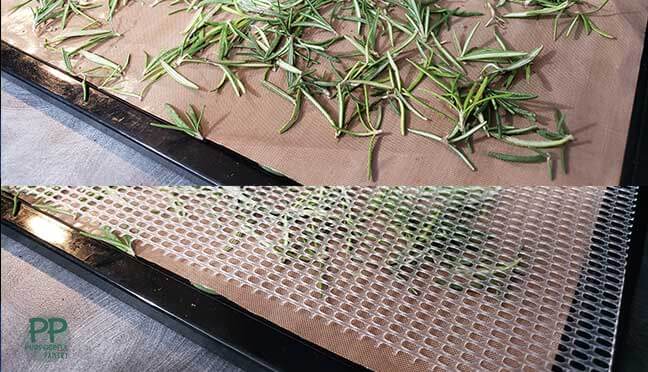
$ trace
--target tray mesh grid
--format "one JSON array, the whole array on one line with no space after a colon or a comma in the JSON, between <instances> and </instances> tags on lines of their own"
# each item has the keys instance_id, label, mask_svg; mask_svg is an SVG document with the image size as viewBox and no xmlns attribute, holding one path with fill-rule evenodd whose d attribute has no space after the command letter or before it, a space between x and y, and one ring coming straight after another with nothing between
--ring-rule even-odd
<instances>
[{"instance_id":1,"label":"tray mesh grid","mask_svg":"<svg viewBox=\"0 0 648 372\"><path fill-rule=\"evenodd\" d=\"M135 237L135 252L144 258L150 253L163 257L170 267L184 266L211 280L199 283L218 290L218 282L233 283L277 304L285 313L299 313L324 327L334 324L342 329L341 336L363 341L357 347L369 346L370 359L397 358L408 362L403 368L422 366L431 369L561 369L606 370L610 367L636 190L631 188L390 188L332 187L326 188L230 187L208 188L182 187L167 188L125 187L21 187L19 191L32 201L57 207L59 216L82 230L98 233L101 225ZM317 343L332 345L332 340L320 339L316 332L302 336ZM290 329L291 314L284 314L277 323ZM387 355L378 354L379 347L387 347ZM355 360L373 368L371 360ZM345 350L332 350L344 356Z\"/></svg>"}]
</instances>

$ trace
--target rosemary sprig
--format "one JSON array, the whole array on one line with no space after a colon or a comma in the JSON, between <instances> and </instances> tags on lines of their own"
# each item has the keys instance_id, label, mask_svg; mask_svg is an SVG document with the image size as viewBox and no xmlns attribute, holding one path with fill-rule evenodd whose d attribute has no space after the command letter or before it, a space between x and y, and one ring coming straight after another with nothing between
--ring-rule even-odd
<instances>
[{"instance_id":1,"label":"rosemary sprig","mask_svg":"<svg viewBox=\"0 0 648 372\"><path fill-rule=\"evenodd\" d=\"M119 35L111 30L101 29L80 29L62 33L57 35L53 38L49 40L45 39L45 47L53 47L58 45L68 40L72 39L88 37L103 37L100 39L89 39L92 44L84 45L75 49L75 53L81 50L86 49L97 44L101 41L105 41L107 38L117 36Z\"/></svg>"},{"instance_id":2,"label":"rosemary sprig","mask_svg":"<svg viewBox=\"0 0 648 372\"><path fill-rule=\"evenodd\" d=\"M12 208L11 215L12 217L16 217L20 209L21 203L20 198L19 200L20 192L18 192L14 194L12 202Z\"/></svg>"},{"instance_id":3,"label":"rosemary sprig","mask_svg":"<svg viewBox=\"0 0 648 372\"><path fill-rule=\"evenodd\" d=\"M85 75L84 75L81 83L82 89L82 98L84 102L87 102L89 97L89 89L87 83L87 81Z\"/></svg>"},{"instance_id":4,"label":"rosemary sprig","mask_svg":"<svg viewBox=\"0 0 648 372\"><path fill-rule=\"evenodd\" d=\"M171 121L171 125L155 123L150 123L152 126L180 131L193 137L200 140L204 140L201 132L201 123L205 107L200 112L197 116L193 106L189 105L189 107L185 112L186 120L182 119L172 106L166 103L164 106L168 116Z\"/></svg>"},{"instance_id":5,"label":"rosemary sprig","mask_svg":"<svg viewBox=\"0 0 648 372\"><path fill-rule=\"evenodd\" d=\"M32 202L31 206L37 209L45 212L49 212L61 215L65 215L73 217L75 220L79 217L78 213L75 213L67 209L54 205L53 203L41 201L37 201L33 203Z\"/></svg>"},{"instance_id":6,"label":"rosemary sprig","mask_svg":"<svg viewBox=\"0 0 648 372\"><path fill-rule=\"evenodd\" d=\"M101 228L102 233L101 235L89 233L81 231L80 235L90 238L98 240L106 243L130 255L135 256L135 253L132 246L133 244L133 238L129 235L125 235L119 236L111 230L107 225Z\"/></svg>"},{"instance_id":7,"label":"rosemary sprig","mask_svg":"<svg viewBox=\"0 0 648 372\"><path fill-rule=\"evenodd\" d=\"M99 24L99 21L86 13L87 10L101 7L101 4L94 2L83 2L75 0L37 0L37 6L31 9L33 16L33 28L35 29L51 21L60 21L62 29L65 29L70 16L77 15L84 18L90 22L89 26ZM26 1L15 6L14 11L30 3L32 1Z\"/></svg>"},{"instance_id":8,"label":"rosemary sprig","mask_svg":"<svg viewBox=\"0 0 648 372\"><path fill-rule=\"evenodd\" d=\"M579 22L588 36L592 31L605 38L614 39L615 37L603 31L595 25L590 16L600 11L607 4L609 0L604 0L597 6L593 6L588 2L584 0L509 0L509 2L522 3L526 6L530 6L534 9L518 12L512 12L502 16L506 18L528 18L553 17L553 30L554 40L559 39L558 24L561 18L572 19L564 36L568 37ZM578 6L587 5L592 9L585 11L574 10Z\"/></svg>"}]
</instances>

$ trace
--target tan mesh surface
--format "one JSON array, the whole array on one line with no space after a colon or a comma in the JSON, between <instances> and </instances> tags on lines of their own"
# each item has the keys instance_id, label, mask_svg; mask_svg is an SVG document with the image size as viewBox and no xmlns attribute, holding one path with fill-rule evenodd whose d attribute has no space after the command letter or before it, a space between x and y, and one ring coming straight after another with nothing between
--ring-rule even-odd
<instances>
[{"instance_id":1,"label":"tan mesh surface","mask_svg":"<svg viewBox=\"0 0 648 372\"><path fill-rule=\"evenodd\" d=\"M77 219L60 214L65 221L89 232L105 225L134 237L136 254L220 293L245 308L305 338L355 362L377 370L459 369L522 370L549 369L552 365L580 369L606 370L610 364L634 204L635 189L571 188L396 188L330 188L324 189L284 188L74 188L22 187L24 198L49 202L79 214ZM587 315L585 322L566 319L575 308L579 317Z\"/></svg>"},{"instance_id":2,"label":"tan mesh surface","mask_svg":"<svg viewBox=\"0 0 648 372\"><path fill-rule=\"evenodd\" d=\"M539 94L541 102L537 108L541 123L553 126L552 109L557 106L566 113L568 125L578 139L569 152L570 171L568 175L559 174L554 184L589 185L618 184L631 112L648 12L648 4L643 0L612 0L594 20L599 27L616 36L619 40L613 41L577 33L577 38L561 38L557 43L552 40L551 20L512 20L502 34L512 48L529 51L542 43L545 47L536 65L537 74L530 81L517 83L515 89ZM276 131L290 115L290 105L259 86L259 77L249 73L241 74L250 92L238 99L229 86L220 94L206 92L218 83L222 75L218 69L205 66L187 65L180 68L181 72L203 88L198 92L184 88L167 76L157 82L143 101L132 98L125 99L149 112L164 118L163 104L168 102L183 110L190 103L199 107L206 103L206 137L260 163L271 167L304 184L366 184L367 139L347 138L336 140L330 128L312 106L307 105L302 121L283 136ZM480 171L472 172L453 154L438 144L414 135L400 136L396 117L389 110L384 127L388 133L377 145L377 183L395 185L466 184L505 185L549 184L545 165L511 164L486 157L486 152L508 150L486 141L478 141L474 161ZM121 63L129 52L133 58L127 74L127 87L141 87L140 78L144 63L143 50L155 55L161 49L176 45L183 38L180 33L192 16L183 12L171 17L165 16L169 9L164 2L153 9L138 0L118 11L113 28L124 35L96 49L98 53ZM12 0L2 0L2 39L59 67L63 66L59 52L46 51L31 29L31 15L28 8L7 16ZM433 131L444 130L440 120L424 123L414 118L410 126ZM477 19L458 19L456 29L460 37L467 32ZM487 13L482 0L465 1L465 9ZM486 29L475 38L476 45L493 42L491 29ZM451 7L461 6L463 2L449 2Z\"/></svg>"}]
</instances>

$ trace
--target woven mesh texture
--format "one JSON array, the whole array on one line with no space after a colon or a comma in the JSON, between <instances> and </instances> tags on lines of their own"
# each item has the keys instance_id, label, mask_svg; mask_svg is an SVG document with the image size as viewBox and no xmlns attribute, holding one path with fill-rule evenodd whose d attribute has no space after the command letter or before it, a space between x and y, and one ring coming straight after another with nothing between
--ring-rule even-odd
<instances>
[{"instance_id":1,"label":"woven mesh texture","mask_svg":"<svg viewBox=\"0 0 648 372\"><path fill-rule=\"evenodd\" d=\"M108 226L119 235L129 234L135 239L134 250L139 257L150 260L220 293L252 311L340 355L374 369L455 369L464 370L557 369L606 370L610 367L636 192L633 188L354 188L271 188L20 187L24 199L57 207L48 211L85 231L101 234L100 227Z\"/></svg>"}]
</instances>

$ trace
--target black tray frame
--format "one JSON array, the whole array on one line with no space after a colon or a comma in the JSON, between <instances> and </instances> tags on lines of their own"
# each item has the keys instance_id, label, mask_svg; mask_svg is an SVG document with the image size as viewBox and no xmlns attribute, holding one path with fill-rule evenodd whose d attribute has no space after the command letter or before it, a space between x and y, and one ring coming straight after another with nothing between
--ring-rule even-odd
<instances>
[{"instance_id":1,"label":"black tray frame","mask_svg":"<svg viewBox=\"0 0 648 372\"><path fill-rule=\"evenodd\" d=\"M2 232L38 253L60 265L147 315L173 329L246 370L325 371L365 370L363 367L305 340L266 320L253 314L221 296L210 294L196 288L185 279L159 266L116 250L102 242L81 236L77 230L63 223L72 236L64 245L42 236L35 236L27 222L30 217L38 215L42 218L62 222L22 201L17 214L12 216L13 195L2 191L1 202ZM648 224L648 187L640 187L637 196L637 207L629 247L626 272L621 300L619 324L612 359L612 367L618 366L624 352L621 341L628 330L628 313L632 303L641 263ZM585 318L576 311L572 311L563 334L568 334L568 324L576 324ZM568 340L562 339L556 359L569 354ZM580 283L576 290L575 298L579 298ZM214 314L219 321L213 322Z\"/></svg>"}]
</instances>

